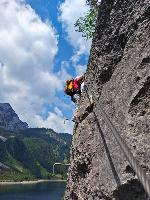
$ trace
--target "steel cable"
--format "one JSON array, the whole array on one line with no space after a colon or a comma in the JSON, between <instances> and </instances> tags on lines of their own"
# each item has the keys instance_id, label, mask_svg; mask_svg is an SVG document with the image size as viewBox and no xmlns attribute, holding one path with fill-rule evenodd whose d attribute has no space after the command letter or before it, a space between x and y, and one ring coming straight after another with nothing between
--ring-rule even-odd
<instances>
[{"instance_id":1,"label":"steel cable","mask_svg":"<svg viewBox=\"0 0 150 200\"><path fill-rule=\"evenodd\" d=\"M106 123L112 132L117 141L124 153L131 166L137 175L140 181L148 195L150 198L150 177L147 175L139 164L136 158L134 157L126 143L125 143L120 135L112 123L103 109L100 103L95 97L93 94L93 92L91 92L92 96L93 99L96 104L95 105L97 106L97 110L100 110L100 112ZM91 99L91 98L88 93L86 89L87 94L88 94L88 98Z\"/></svg>"}]
</instances>

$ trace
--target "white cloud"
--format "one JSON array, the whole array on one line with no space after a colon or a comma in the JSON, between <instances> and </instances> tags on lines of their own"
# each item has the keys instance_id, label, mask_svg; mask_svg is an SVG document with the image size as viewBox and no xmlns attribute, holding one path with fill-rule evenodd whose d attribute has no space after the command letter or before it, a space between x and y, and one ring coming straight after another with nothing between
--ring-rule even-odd
<instances>
[{"instance_id":1,"label":"white cloud","mask_svg":"<svg viewBox=\"0 0 150 200\"><path fill-rule=\"evenodd\" d=\"M76 68L76 73L79 74L84 74L86 71L86 65L77 65Z\"/></svg>"},{"instance_id":2,"label":"white cloud","mask_svg":"<svg viewBox=\"0 0 150 200\"><path fill-rule=\"evenodd\" d=\"M56 108L55 106L54 111L58 116L63 117L63 114L61 110L57 107Z\"/></svg>"},{"instance_id":3,"label":"white cloud","mask_svg":"<svg viewBox=\"0 0 150 200\"><path fill-rule=\"evenodd\" d=\"M0 12L1 16L0 25L0 92L0 102L9 102L22 120L27 122L31 126L36 126L41 125L52 128L61 132L72 129L63 125L64 118L56 108L54 113L50 112L48 117L46 120L42 119L42 114L45 110L45 106L55 101L56 92L62 89L62 84L61 73L57 74L53 74L53 62L58 50L57 34L50 22L43 22L33 9L22 0L0 0ZM63 128L63 130L59 129Z\"/></svg>"},{"instance_id":4,"label":"white cloud","mask_svg":"<svg viewBox=\"0 0 150 200\"><path fill-rule=\"evenodd\" d=\"M34 117L35 123L37 123L37 126L40 127L44 127L48 128L50 127L59 133L68 132L68 133L72 133L73 126L73 122L71 120L69 121L65 119L62 115L62 113L60 114L60 109L59 111L57 110L58 113L49 112L49 114L46 120L42 120L44 119L40 116L39 115L35 116Z\"/></svg>"},{"instance_id":5,"label":"white cloud","mask_svg":"<svg viewBox=\"0 0 150 200\"><path fill-rule=\"evenodd\" d=\"M85 54L89 54L89 52L91 44L91 40L86 41L82 36L82 34L78 32L75 31L75 29L74 25L76 21L79 17L84 15L88 10L89 8L86 4L86 0L65 0L65 2L60 5L59 10L60 12L59 19L62 23L63 27L67 33L68 39L73 47L75 48L75 53L74 51L76 62L79 60L80 55Z\"/></svg>"}]
</instances>

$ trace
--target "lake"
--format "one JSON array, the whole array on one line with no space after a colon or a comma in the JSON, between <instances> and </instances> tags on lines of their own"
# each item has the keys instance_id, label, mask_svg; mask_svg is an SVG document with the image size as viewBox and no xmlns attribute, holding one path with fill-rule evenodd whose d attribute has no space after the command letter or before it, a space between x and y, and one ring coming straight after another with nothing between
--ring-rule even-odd
<instances>
[{"instance_id":1,"label":"lake","mask_svg":"<svg viewBox=\"0 0 150 200\"><path fill-rule=\"evenodd\" d=\"M52 181L50 182L42 182L34 184L26 184L8 185L4 185L0 186L0 200L61 200L61 199L64 195L66 184L65 182L59 182Z\"/></svg>"}]
</instances>

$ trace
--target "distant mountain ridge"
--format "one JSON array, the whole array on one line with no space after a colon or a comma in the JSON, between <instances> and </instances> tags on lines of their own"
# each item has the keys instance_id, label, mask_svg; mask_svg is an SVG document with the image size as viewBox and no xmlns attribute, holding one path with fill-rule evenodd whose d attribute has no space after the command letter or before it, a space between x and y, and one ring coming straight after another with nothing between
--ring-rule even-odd
<instances>
[{"instance_id":1,"label":"distant mountain ridge","mask_svg":"<svg viewBox=\"0 0 150 200\"><path fill-rule=\"evenodd\" d=\"M6 130L13 131L23 130L28 128L28 124L26 122L22 122L19 118L18 116L12 108L10 104L8 103L0 103L0 127Z\"/></svg>"},{"instance_id":2,"label":"distant mountain ridge","mask_svg":"<svg viewBox=\"0 0 150 200\"><path fill-rule=\"evenodd\" d=\"M38 178L50 178L54 175L52 174L53 170L53 164L57 162L62 163L69 163L70 157L70 148L72 140L72 135L67 133L56 133L53 129L39 128L28 128L27 123L21 121L15 112L12 108L9 103L3 103L5 104L0 103L0 181L12 180L17 181L28 180L32 180ZM62 172L66 174L66 169Z\"/></svg>"},{"instance_id":3,"label":"distant mountain ridge","mask_svg":"<svg viewBox=\"0 0 150 200\"><path fill-rule=\"evenodd\" d=\"M21 130L16 133L4 130L5 129L0 128L0 181L7 180L13 180L17 181L24 180L28 180L36 178L49 178L52 176L53 164L56 163L69 163L70 157L70 148L72 140L72 135L65 133L59 133L61 134L55 132L51 129L39 128L29 128L25 130ZM63 171L64 174L68 171Z\"/></svg>"}]
</instances>

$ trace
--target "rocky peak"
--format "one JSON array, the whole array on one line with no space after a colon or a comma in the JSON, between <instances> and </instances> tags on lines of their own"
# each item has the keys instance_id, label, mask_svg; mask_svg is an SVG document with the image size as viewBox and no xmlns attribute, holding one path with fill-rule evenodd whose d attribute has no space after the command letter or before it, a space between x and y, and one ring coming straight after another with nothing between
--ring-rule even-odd
<instances>
[{"instance_id":1,"label":"rocky peak","mask_svg":"<svg viewBox=\"0 0 150 200\"><path fill-rule=\"evenodd\" d=\"M10 104L8 103L0 103L0 127L5 129L6 130L14 131L21 130L28 128L28 124L24 122L21 121L18 116L12 108Z\"/></svg>"}]
</instances>

